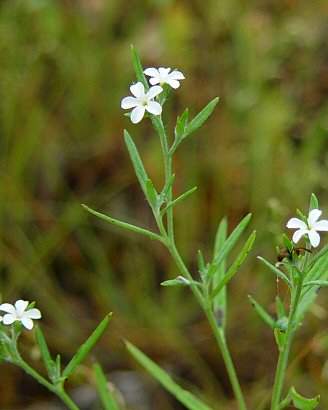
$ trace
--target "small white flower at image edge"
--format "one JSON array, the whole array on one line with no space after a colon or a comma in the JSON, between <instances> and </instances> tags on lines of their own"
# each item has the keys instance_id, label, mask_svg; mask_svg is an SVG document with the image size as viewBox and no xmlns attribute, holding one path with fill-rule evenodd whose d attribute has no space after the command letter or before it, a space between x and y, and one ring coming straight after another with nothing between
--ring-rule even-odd
<instances>
[{"instance_id":1,"label":"small white flower at image edge","mask_svg":"<svg viewBox=\"0 0 328 410\"><path fill-rule=\"evenodd\" d=\"M152 67L151 67L144 69L144 74L145 74L150 77L149 81L151 85L160 84L162 87L165 83L166 84L170 85L172 88L177 89L180 85L180 81L185 79L183 73L177 70L173 70L171 73L171 68L167 68L161 67L157 69Z\"/></svg>"},{"instance_id":2,"label":"small white flower at image edge","mask_svg":"<svg viewBox=\"0 0 328 410\"><path fill-rule=\"evenodd\" d=\"M313 247L317 247L320 242L320 236L318 231L328 231L328 220L324 220L318 221L322 213L322 211L318 209L312 209L309 213L307 220L307 224L299 218L291 218L287 223L286 227L292 229L298 229L294 232L292 240L295 244L300 240L303 235L308 235L310 242Z\"/></svg>"},{"instance_id":3,"label":"small white flower at image edge","mask_svg":"<svg viewBox=\"0 0 328 410\"><path fill-rule=\"evenodd\" d=\"M30 302L22 300L17 300L14 305L8 303L4 303L0 305L0 310L6 312L2 319L3 324L8 325L12 324L16 321L20 321L26 329L31 330L34 325L33 320L40 319L41 317L41 313L39 309L34 308L26 310Z\"/></svg>"},{"instance_id":4,"label":"small white flower at image edge","mask_svg":"<svg viewBox=\"0 0 328 410\"><path fill-rule=\"evenodd\" d=\"M141 121L144 116L146 111L154 115L160 115L162 111L162 106L157 102L152 100L163 91L163 88L159 86L152 87L145 93L144 85L140 82L139 82L130 86L130 90L133 96L129 96L122 99L121 104L121 108L125 109L129 109L133 108L131 114L131 121L135 124Z\"/></svg>"}]
</instances>

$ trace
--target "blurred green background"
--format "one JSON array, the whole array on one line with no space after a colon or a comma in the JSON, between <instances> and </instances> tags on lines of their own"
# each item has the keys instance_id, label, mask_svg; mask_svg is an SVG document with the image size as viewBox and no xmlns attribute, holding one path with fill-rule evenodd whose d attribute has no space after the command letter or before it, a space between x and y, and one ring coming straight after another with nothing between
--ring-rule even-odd
<instances>
[{"instance_id":1,"label":"blurred green background","mask_svg":"<svg viewBox=\"0 0 328 410\"><path fill-rule=\"evenodd\" d=\"M130 43L136 47L145 66L169 66L181 70L187 77L165 105L164 117L171 135L177 115L188 106L193 116L213 98L220 95L220 103L206 125L182 144L175 157L176 195L196 185L198 192L176 208L176 225L179 248L192 271L197 276L196 255L199 248L210 260L215 232L221 218L227 214L231 230L247 212L254 213L250 228L258 230L258 239L248 261L230 285L228 340L251 409L265 409L274 375L277 353L272 334L251 310L246 296L250 293L270 309L277 293L288 303L287 292L255 258L259 254L273 261L287 219L295 214L296 206L306 212L311 191L316 193L327 218L328 204L327 152L328 142L328 5L326 1L266 0L259 1L227 0L144 0L12 0L0 2L0 116L1 193L0 289L2 300L12 302L20 298L34 300L43 313L42 324L53 353L60 352L65 362L109 310L115 312L109 329L69 387L73 393L94 382L89 365L97 358L124 396L130 409L180 410L180 406L140 369L124 350L120 337L129 339L216 409L235 409L230 384L210 330L188 290L160 288L160 281L177 276L176 268L160 245L108 225L87 214L79 204L84 203L95 209L141 226L155 227L135 177L123 140L123 129L127 128L135 139L151 177L159 188L164 181L159 142L146 119L134 127L119 107L121 99L129 93L129 85L135 80L130 53ZM322 409L328 408L328 382L327 291L323 291L296 338L288 380L306 395L322 394ZM54 398L21 371L7 364L0 364L0 409L33 408L45 408ZM41 369L41 362L33 348L33 335L26 332L21 344L26 357Z\"/></svg>"}]
</instances>

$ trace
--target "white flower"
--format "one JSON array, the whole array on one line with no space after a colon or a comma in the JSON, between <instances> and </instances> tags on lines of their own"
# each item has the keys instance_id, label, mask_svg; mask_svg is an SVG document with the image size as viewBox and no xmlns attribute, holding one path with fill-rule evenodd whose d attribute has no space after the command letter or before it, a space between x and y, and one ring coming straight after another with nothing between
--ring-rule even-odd
<instances>
[{"instance_id":1,"label":"white flower","mask_svg":"<svg viewBox=\"0 0 328 410\"><path fill-rule=\"evenodd\" d=\"M33 323L32 319L41 319L41 313L38 309L34 308L26 311L27 306L29 305L29 301L17 300L14 305L6 303L0 305L0 310L7 312L2 319L4 325L9 325L16 321L20 321L24 327L30 330L33 328Z\"/></svg>"},{"instance_id":2,"label":"white flower","mask_svg":"<svg viewBox=\"0 0 328 410\"><path fill-rule=\"evenodd\" d=\"M162 86L166 83L172 87L172 88L176 89L180 86L180 82L178 81L185 79L184 75L179 71L175 70L173 70L170 74L171 68L165 68L161 67L157 69L155 68L148 68L144 70L144 72L147 76L151 77L149 81L151 85L159 84Z\"/></svg>"},{"instance_id":3,"label":"white flower","mask_svg":"<svg viewBox=\"0 0 328 410\"><path fill-rule=\"evenodd\" d=\"M144 115L146 110L150 113L156 115L160 115L162 111L162 106L157 102L151 100L163 91L163 87L157 86L151 87L147 93L145 93L144 85L140 81L129 88L134 97L129 96L124 98L121 103L121 108L125 109L129 109L133 108L131 115L131 121L135 124L141 121Z\"/></svg>"},{"instance_id":4,"label":"white flower","mask_svg":"<svg viewBox=\"0 0 328 410\"><path fill-rule=\"evenodd\" d=\"M291 218L288 222L286 226L292 229L298 229L293 235L293 242L297 243L303 235L307 234L309 238L310 242L313 247L317 247L320 242L320 236L317 231L328 231L328 220L324 220L318 221L318 220L321 215L322 211L318 209L312 209L309 213L307 220L307 224L303 221L297 218Z\"/></svg>"}]
</instances>

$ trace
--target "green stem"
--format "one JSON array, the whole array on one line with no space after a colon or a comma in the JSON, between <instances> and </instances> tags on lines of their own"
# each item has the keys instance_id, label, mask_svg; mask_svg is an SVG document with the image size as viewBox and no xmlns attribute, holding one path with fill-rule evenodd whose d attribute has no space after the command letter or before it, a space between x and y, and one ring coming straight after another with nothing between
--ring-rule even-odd
<instances>
[{"instance_id":1,"label":"green stem","mask_svg":"<svg viewBox=\"0 0 328 410\"><path fill-rule=\"evenodd\" d=\"M62 385L54 385L47 380L32 368L21 358L19 354L14 363L20 367L28 374L34 378L42 385L55 394L64 402L69 409L74 410L80 410L67 394L64 389Z\"/></svg>"},{"instance_id":2,"label":"green stem","mask_svg":"<svg viewBox=\"0 0 328 410\"><path fill-rule=\"evenodd\" d=\"M161 116L152 116L152 122L159 136L164 160L165 176L165 182L170 181L172 174L172 158L169 152L168 142L167 137ZM167 210L167 219L168 235L173 241L174 239L173 213L172 208ZM170 187L167 196L168 203L172 203L172 187Z\"/></svg>"},{"instance_id":3,"label":"green stem","mask_svg":"<svg viewBox=\"0 0 328 410\"><path fill-rule=\"evenodd\" d=\"M238 404L239 410L246 410L247 408L238 378L234 366L231 355L228 348L223 330L218 325L216 319L209 302L205 302L202 294L200 290L197 286L191 286L191 289L206 315L214 334L222 355L228 374L232 387L235 396ZM183 261L175 245L171 240L167 246L170 253L184 277L190 280L193 280L192 276Z\"/></svg>"},{"instance_id":4,"label":"green stem","mask_svg":"<svg viewBox=\"0 0 328 410\"><path fill-rule=\"evenodd\" d=\"M300 274L296 288L297 289L293 291L292 296L288 325L285 336L284 340L284 344L280 352L276 372L273 390L271 405L271 410L276 410L278 406L281 399L282 390L291 347L296 325L294 322L295 320L297 309L301 294L303 283L303 279Z\"/></svg>"}]
</instances>

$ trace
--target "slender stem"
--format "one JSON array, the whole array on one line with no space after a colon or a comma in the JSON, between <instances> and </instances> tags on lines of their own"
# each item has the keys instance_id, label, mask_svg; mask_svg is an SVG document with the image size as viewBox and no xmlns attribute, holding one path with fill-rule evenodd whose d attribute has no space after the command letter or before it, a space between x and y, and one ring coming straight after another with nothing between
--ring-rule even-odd
<instances>
[{"instance_id":1,"label":"slender stem","mask_svg":"<svg viewBox=\"0 0 328 410\"><path fill-rule=\"evenodd\" d=\"M210 304L205 302L201 292L197 286L190 286L197 300L201 306L209 322L221 352L229 377L232 387L234 393L240 410L246 410L247 408L238 378L234 366L226 341L224 333L222 329L218 325ZM192 276L183 261L174 243L170 241L167 246L173 258L183 275L188 279L193 280Z\"/></svg>"},{"instance_id":2,"label":"slender stem","mask_svg":"<svg viewBox=\"0 0 328 410\"><path fill-rule=\"evenodd\" d=\"M38 382L58 396L67 406L70 410L80 410L67 394L64 389L62 385L54 385L47 380L26 363L19 355L14 362L20 367L27 373L38 381Z\"/></svg>"},{"instance_id":3,"label":"slender stem","mask_svg":"<svg viewBox=\"0 0 328 410\"><path fill-rule=\"evenodd\" d=\"M292 292L292 297L289 317L288 321L288 325L285 336L284 340L284 344L280 352L277 366L273 390L271 406L271 410L276 410L278 406L281 399L282 390L287 366L292 343L293 338L295 331L295 318L299 301L300 299L303 283L303 279L300 274L296 289Z\"/></svg>"},{"instance_id":4,"label":"slender stem","mask_svg":"<svg viewBox=\"0 0 328 410\"><path fill-rule=\"evenodd\" d=\"M152 122L160 138L161 146L164 160L165 176L165 180L166 184L171 178L172 174L172 158L169 152L168 142L167 137L161 116L152 116ZM168 234L173 241L174 237L173 214L172 208L167 210L167 218ZM169 204L172 200L172 186L168 191L167 197Z\"/></svg>"}]
</instances>

